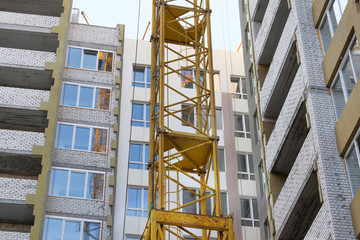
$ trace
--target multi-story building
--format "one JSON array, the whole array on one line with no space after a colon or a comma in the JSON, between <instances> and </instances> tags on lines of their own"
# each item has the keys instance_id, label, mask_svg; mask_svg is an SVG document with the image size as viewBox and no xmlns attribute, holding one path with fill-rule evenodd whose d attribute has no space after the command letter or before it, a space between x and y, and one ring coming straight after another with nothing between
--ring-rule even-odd
<instances>
[{"instance_id":1,"label":"multi-story building","mask_svg":"<svg viewBox=\"0 0 360 240\"><path fill-rule=\"evenodd\" d=\"M147 165L148 161L150 108L149 104L150 94L150 79L151 53L150 42L145 41L125 40L123 60L123 80L121 86L121 95L119 141L119 158L117 171L115 209L114 222L114 239L140 239L148 219L148 174ZM214 61L216 97L216 115L219 140L220 178L223 215L232 214L234 221L234 229L237 239L260 239L255 183L255 175L252 162L251 139L247 100L249 94L245 85L241 53L214 50ZM196 90L192 84L179 77L168 80L173 88L185 94L194 94ZM195 200L197 196L183 188L177 190L175 186L167 191L178 191L178 197L182 203L187 203ZM178 117L194 123L196 122L196 114L183 106L184 112L177 108L171 109L178 112ZM187 76L194 76L194 70L185 66L191 65L183 60L183 74ZM200 213L199 205L191 205L182 210L189 213ZM179 122L174 123L173 128L186 132L191 132L191 128L183 125ZM172 96L167 96L168 105L177 100ZM192 188L194 183L187 181L187 187ZM212 200L208 199L207 205L212 207ZM187 239L194 239L189 235L183 235ZM179 51L186 51L186 49L179 49ZM195 187L193 191L200 191ZM209 179L209 183L214 181Z\"/></svg>"},{"instance_id":2,"label":"multi-story building","mask_svg":"<svg viewBox=\"0 0 360 240\"><path fill-rule=\"evenodd\" d=\"M270 231L275 239L350 239L359 238L360 221L359 214L359 148L358 144L359 112L359 96L357 82L360 71L359 48L360 26L359 1L353 0L310 1L283 0L269 1L262 0L250 1L239 1L240 9L242 34L245 45L244 56L247 83L259 86L259 97L250 96L249 105L249 115L254 118L251 122L251 130L258 130L256 123L261 117L262 138L265 146L262 153L260 143L253 139L253 147L255 168L260 168L255 172L259 180L257 185L258 195L260 224L262 239L270 239ZM261 115L256 114L256 107L261 109ZM267 164L262 168L263 159ZM253 52L251 46L252 41L254 47ZM269 177L261 179L265 174ZM266 209L267 201L270 208ZM267 173L262 175L262 169Z\"/></svg>"},{"instance_id":3,"label":"multi-story building","mask_svg":"<svg viewBox=\"0 0 360 240\"><path fill-rule=\"evenodd\" d=\"M59 1L1 1L0 6L0 71L1 75L0 119L0 239L104 239L111 239L113 203L114 199L115 171L117 159L117 141L121 71L122 46L124 34L124 25L119 25L115 28L109 28L70 23L71 16L76 23L79 13L71 14L71 0Z\"/></svg>"}]
</instances>

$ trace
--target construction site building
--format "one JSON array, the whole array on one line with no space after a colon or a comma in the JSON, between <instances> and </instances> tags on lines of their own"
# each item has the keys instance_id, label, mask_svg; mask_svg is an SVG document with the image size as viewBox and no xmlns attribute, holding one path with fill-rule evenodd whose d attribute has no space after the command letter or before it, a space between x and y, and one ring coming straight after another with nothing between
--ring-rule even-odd
<instances>
[{"instance_id":1,"label":"construction site building","mask_svg":"<svg viewBox=\"0 0 360 240\"><path fill-rule=\"evenodd\" d=\"M214 72L217 129L220 140L219 145L220 185L222 201L222 208L224 216L232 213L234 224L235 239L244 239L253 240L260 239L255 182L255 175L252 163L251 135L250 130L247 99L249 95L249 89L245 84L242 54L234 52L219 50L214 50ZM148 214L148 172L147 168L149 143L149 116L151 49L150 41L138 41L125 39L123 61L123 77L121 94L119 148L119 158L117 170L114 224L114 239L140 239L147 223ZM171 79L171 86L182 93L190 95L195 93L195 87L180 76ZM183 188L178 192L181 203L186 203L196 200L196 196ZM193 110L178 112L178 117L196 123L196 115ZM191 128L177 122L171 123L173 128L183 132L192 132ZM195 206L182 209L183 212L200 214L199 204ZM189 68L182 73L186 76L194 76L194 69ZM195 191L201 190L194 187L195 183L190 180L185 183ZM177 101L173 96L168 96L167 104ZM178 47L177 51L185 54L186 49ZM181 67L185 67L190 64L183 61ZM201 231L195 231L196 236L201 237ZM195 239L188 235L184 234L185 239ZM167 190L176 192L176 185L173 189ZM209 208L213 202L207 201ZM212 234L211 239L216 238L216 234ZM182 110L174 107L173 111ZM184 109L188 106L180 106ZM209 179L209 183L214 181Z\"/></svg>"},{"instance_id":2,"label":"construction site building","mask_svg":"<svg viewBox=\"0 0 360 240\"><path fill-rule=\"evenodd\" d=\"M72 10L72 0L12 1L0 1L0 190L0 239L8 240L33 239L111 239L111 232L113 223L112 208L114 201L114 177L117 158L117 144L122 48L124 32L124 25L119 25L115 28L109 28L78 24L79 13L77 9Z\"/></svg>"},{"instance_id":3,"label":"construction site building","mask_svg":"<svg viewBox=\"0 0 360 240\"><path fill-rule=\"evenodd\" d=\"M265 146L261 149L261 142L252 139L253 155L256 170L259 213L261 239L350 239L359 238L360 221L359 214L360 199L359 186L359 125L360 113L359 102L360 53L358 41L360 37L360 3L356 0L333 0L329 1L315 0L274 0L239 0L241 27L244 45L244 58L246 81L249 85L258 86L259 97L249 94L249 112L252 131L258 131L260 125L262 130L259 134ZM262 111L257 114L257 107Z\"/></svg>"}]
</instances>

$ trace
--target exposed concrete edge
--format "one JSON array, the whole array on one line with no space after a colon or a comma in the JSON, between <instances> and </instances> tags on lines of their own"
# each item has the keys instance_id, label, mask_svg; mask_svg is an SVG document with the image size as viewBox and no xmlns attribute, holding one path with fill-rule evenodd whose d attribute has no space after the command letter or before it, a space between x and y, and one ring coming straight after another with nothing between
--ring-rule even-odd
<instances>
[{"instance_id":1,"label":"exposed concrete edge","mask_svg":"<svg viewBox=\"0 0 360 240\"><path fill-rule=\"evenodd\" d=\"M359 79L352 91L348 101L345 106L342 112L338 121L335 126L335 130L337 141L337 145L340 156L344 157L346 152L351 144L354 137L357 132L358 128L360 125L360 79Z\"/></svg>"},{"instance_id":2,"label":"exposed concrete edge","mask_svg":"<svg viewBox=\"0 0 360 240\"><path fill-rule=\"evenodd\" d=\"M52 26L52 33L58 33L59 46L56 51L56 63L46 63L46 70L53 70L52 76L54 79L54 84L51 88L50 93L49 102L41 104L41 109L48 111L47 117L49 121L48 126L45 132L45 142L43 146L33 146L33 150L32 153L42 155L42 169L41 173L38 177L38 182L36 192L36 194L28 194L26 198L26 203L34 204L34 224L31 228L30 235L30 240L37 240L42 238L43 225L46 207L48 183L49 182L50 174L52 150L54 145L55 134L57 115L57 110L60 92L61 79L62 71L64 63L66 46L66 37L68 30L69 22L71 14L72 0L63 0L64 12L61 14L59 26Z\"/></svg>"},{"instance_id":3,"label":"exposed concrete edge","mask_svg":"<svg viewBox=\"0 0 360 240\"><path fill-rule=\"evenodd\" d=\"M326 8L329 2L329 0L314 0L312 7L313 17L314 26L317 28L319 27L321 21L326 10Z\"/></svg>"}]
</instances>

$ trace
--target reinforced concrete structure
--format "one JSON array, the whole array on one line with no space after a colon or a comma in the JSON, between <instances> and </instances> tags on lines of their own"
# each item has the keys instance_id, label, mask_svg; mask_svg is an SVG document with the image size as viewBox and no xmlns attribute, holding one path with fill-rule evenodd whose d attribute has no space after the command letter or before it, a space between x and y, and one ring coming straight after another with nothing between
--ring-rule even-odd
<instances>
[{"instance_id":1,"label":"reinforced concrete structure","mask_svg":"<svg viewBox=\"0 0 360 240\"><path fill-rule=\"evenodd\" d=\"M108 28L70 23L70 19L76 22L78 11L71 15L71 0L20 1L5 1L0 2L0 93L0 239L8 240L31 239L110 239L113 225L112 208L114 201L115 171L117 159L117 140L122 59L122 46L125 26L119 25L115 28Z\"/></svg>"},{"instance_id":2,"label":"reinforced concrete structure","mask_svg":"<svg viewBox=\"0 0 360 240\"><path fill-rule=\"evenodd\" d=\"M240 0L241 27L244 45L245 70L247 82L254 86L255 94L249 96L249 115L253 117L251 129L260 132L261 141L252 140L256 173L259 180L257 186L261 234L263 239L350 239L359 238L359 152L358 140L359 118L359 105L358 81L360 74L359 46L360 28L359 1L354 0L310 1L283 0L269 1L265 0L247 1Z\"/></svg>"}]
</instances>

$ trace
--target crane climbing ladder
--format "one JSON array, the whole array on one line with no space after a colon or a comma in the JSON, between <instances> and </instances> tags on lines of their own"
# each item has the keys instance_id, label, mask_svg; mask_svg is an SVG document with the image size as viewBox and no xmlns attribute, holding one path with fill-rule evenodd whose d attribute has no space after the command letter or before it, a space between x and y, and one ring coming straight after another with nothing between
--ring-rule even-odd
<instances>
[{"instance_id":1,"label":"crane climbing ladder","mask_svg":"<svg viewBox=\"0 0 360 240\"><path fill-rule=\"evenodd\" d=\"M215 238L219 240L234 239L232 220L231 216L222 217L219 175L218 148L218 139L216 129L212 49L211 41L210 10L209 0L153 0L152 13L151 60L151 74L150 122L149 181L149 216L142 238L147 240L170 239L184 239L185 235L197 239L205 239ZM180 191L187 192L196 196L194 201L186 202L180 201ZM186 213L185 209L195 205L200 206L199 214ZM185 88L195 87L193 91L180 91L175 87L179 85L179 76ZM186 126L192 130L187 132L177 131L173 126ZM199 192L189 187L189 181L193 187L197 185ZM207 203L211 198L213 203L213 209ZM189 117L193 112L196 117L196 123L193 117ZM215 171L210 171L212 165ZM192 70L194 74L187 73Z\"/></svg>"}]
</instances>

